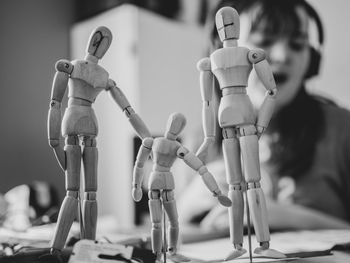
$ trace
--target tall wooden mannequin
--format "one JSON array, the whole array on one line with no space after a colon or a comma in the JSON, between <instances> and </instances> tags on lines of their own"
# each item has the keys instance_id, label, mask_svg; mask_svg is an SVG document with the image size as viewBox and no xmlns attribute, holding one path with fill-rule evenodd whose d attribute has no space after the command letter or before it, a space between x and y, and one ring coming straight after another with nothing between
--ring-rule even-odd
<instances>
[{"instance_id":1,"label":"tall wooden mannequin","mask_svg":"<svg viewBox=\"0 0 350 263\"><path fill-rule=\"evenodd\" d=\"M205 139L196 155L204 162L208 153L209 146L214 142L216 121L212 100L213 86L213 77L215 76L219 83L222 95L219 107L218 118L219 124L223 131L223 152L225 163L227 183L229 184L229 196L233 204L229 209L230 235L234 250L225 260L229 260L240 256L247 251L242 247L243 239L243 215L244 211L243 191L247 189L249 208L251 212L257 240L261 244L254 252L267 257L280 258L286 257L281 253L268 247L270 239L266 206L263 192L260 186L260 168L258 152L258 139L267 127L273 112L277 90L273 76L265 57L264 50L251 50L237 45L237 40L239 36L240 25L239 16L236 10L230 7L223 7L216 13L216 25L219 36L223 44L223 48L217 49L209 57L201 59L197 65L200 72L200 85L203 103L202 116ZM253 66L257 74L267 90L266 96L257 116L254 111L253 106L246 92L248 78ZM241 167L241 159L244 172L244 179Z\"/></svg>"},{"instance_id":2,"label":"tall wooden mannequin","mask_svg":"<svg viewBox=\"0 0 350 263\"><path fill-rule=\"evenodd\" d=\"M203 163L192 153L180 144L176 139L185 126L186 120L182 114L178 113L174 113L169 117L166 130L164 137L154 138L156 139L148 138L144 139L138 153L137 159L134 167L132 196L135 201L140 201L142 196L141 186L143 175L143 167L152 151L153 155L153 169L148 183L149 191L149 208L151 217L152 227L151 235L152 241L152 249L157 257L157 262L160 262L162 243L162 229L161 225L162 213L162 205L168 216L170 224L168 231L169 241L168 251L170 252L170 258L175 262L184 262L189 261L189 259L177 253L177 246L179 230L177 209L173 191L175 187L173 175L170 170L177 157L184 160L185 163L200 174L205 184L222 205L229 206L232 204L228 197L224 196L221 192L214 178Z\"/></svg>"},{"instance_id":3,"label":"tall wooden mannequin","mask_svg":"<svg viewBox=\"0 0 350 263\"><path fill-rule=\"evenodd\" d=\"M97 215L96 193L97 189L97 171L98 151L96 147L96 137L98 133L98 125L92 105L99 93L103 90L109 91L110 95L125 113L131 124L141 138L150 137L150 133L143 122L130 105L123 93L109 77L108 72L97 63L103 57L112 42L112 35L109 29L105 27L99 27L92 32L87 46L86 57L82 60L76 60L72 61L60 60L56 63L56 72L53 82L50 106L48 117L48 135L49 143L53 150L60 165L65 172L66 188L66 194L59 213L57 225L51 246L51 253L59 253L63 248L72 223L78 210L79 199L80 177L81 162L83 162L84 178L84 195L82 203L82 238L95 240ZM68 106L61 120L61 103L68 84ZM60 131L65 139L64 149L60 142Z\"/></svg>"}]
</instances>

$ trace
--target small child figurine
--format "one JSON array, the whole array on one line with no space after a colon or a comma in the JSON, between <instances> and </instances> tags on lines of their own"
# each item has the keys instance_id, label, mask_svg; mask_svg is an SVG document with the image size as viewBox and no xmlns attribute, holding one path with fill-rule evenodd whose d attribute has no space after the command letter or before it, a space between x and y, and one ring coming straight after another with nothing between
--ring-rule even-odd
<instances>
[{"instance_id":1,"label":"small child figurine","mask_svg":"<svg viewBox=\"0 0 350 263\"><path fill-rule=\"evenodd\" d=\"M97 203L96 199L97 183L97 171L98 151L96 145L96 139L98 132L97 120L92 106L99 93L104 90L108 91L114 100L124 112L132 125L141 138L150 137L150 133L146 126L141 119L135 112L121 90L116 85L104 68L97 64L104 55L112 42L112 35L109 29L105 27L99 27L92 32L88 42L85 59L71 61L59 60L56 64L56 72L53 82L48 121L48 134L49 144L53 149L59 163L66 175L66 194L60 210L56 229L51 246L51 254L59 254L63 247L77 211L79 203L80 177L81 163L83 163L84 173L84 195L82 203L82 238L95 240L97 215ZM62 120L61 115L61 102L68 86L68 105ZM60 131L65 139L64 149L60 142Z\"/></svg>"},{"instance_id":2,"label":"small child figurine","mask_svg":"<svg viewBox=\"0 0 350 263\"><path fill-rule=\"evenodd\" d=\"M183 159L186 164L195 170L201 175L204 182L207 187L218 199L221 204L228 207L232 204L229 198L223 195L218 186L214 178L200 159L180 144L176 139L186 124L186 119L181 113L175 113L169 116L166 131L164 137L154 138L145 138L139 150L133 173L133 183L132 196L135 201L140 201L142 196L141 185L142 181L144 165L152 151L153 157L153 167L148 186L149 188L149 207L152 225L152 231L151 235L153 252L158 257L156 262L160 262L162 245L162 228L161 224L162 214L162 205L168 216L170 224L168 231L169 241L168 251L170 252L170 259L176 262L188 262L188 258L177 253L177 246L179 229L177 209L173 191L175 187L173 175L170 170L177 157Z\"/></svg>"}]
</instances>

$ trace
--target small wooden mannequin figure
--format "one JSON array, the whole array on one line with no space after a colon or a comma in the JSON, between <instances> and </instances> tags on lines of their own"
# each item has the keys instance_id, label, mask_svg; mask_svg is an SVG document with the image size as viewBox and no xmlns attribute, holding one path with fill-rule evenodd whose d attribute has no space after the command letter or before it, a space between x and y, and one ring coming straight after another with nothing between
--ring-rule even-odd
<instances>
[{"instance_id":1,"label":"small wooden mannequin figure","mask_svg":"<svg viewBox=\"0 0 350 263\"><path fill-rule=\"evenodd\" d=\"M205 139L196 155L204 162L207 156L210 145L214 142L216 120L212 101L213 85L213 75L218 80L222 94L218 114L219 124L223 131L223 152L225 163L227 183L229 184L229 196L233 204L229 209L230 237L234 247L233 251L225 260L229 260L240 256L247 251L243 248L243 214L244 210L243 191L247 189L249 208L251 212L257 240L261 245L253 252L267 257L278 258L285 258L284 254L269 248L270 237L268 223L267 212L264 194L260 186L260 168L258 152L258 139L267 127L273 112L277 88L263 50L250 50L245 47L239 47L237 43L240 27L239 15L235 9L230 7L223 7L216 13L216 25L219 36L223 44L223 48L217 49L209 57L201 59L197 65L200 72L200 85L203 103L202 116ZM246 90L249 75L253 67L267 90L266 97L256 117L252 104ZM241 158L244 171L245 185L243 178L241 166Z\"/></svg>"},{"instance_id":2,"label":"small wooden mannequin figure","mask_svg":"<svg viewBox=\"0 0 350 263\"><path fill-rule=\"evenodd\" d=\"M151 237L152 241L152 249L158 258L156 262L160 262L162 243L162 229L161 225L162 217L162 205L168 216L170 224L168 231L169 241L168 251L170 252L170 259L176 262L187 262L189 259L177 253L177 246L179 230L177 209L173 191L175 187L173 175L170 170L177 157L183 159L185 163L200 174L206 186L218 199L221 204L225 206L233 205L229 198L222 194L214 178L203 163L192 153L180 144L176 139L186 124L186 119L181 113L175 113L169 116L166 131L164 137L153 138L145 138L139 150L133 173L133 183L132 196L135 201L140 201L142 196L141 186L143 175L143 167L152 151L153 157L153 169L148 183L149 191L149 207L152 225Z\"/></svg>"},{"instance_id":3,"label":"small wooden mannequin figure","mask_svg":"<svg viewBox=\"0 0 350 263\"><path fill-rule=\"evenodd\" d=\"M107 90L115 101L125 113L131 124L141 138L150 137L150 133L144 123L135 112L122 92L110 78L108 72L97 63L103 57L112 42L112 35L109 29L105 27L98 27L91 34L87 47L87 53L85 59L72 61L60 60L56 63L56 72L53 82L50 106L48 117L48 135L49 143L53 150L60 165L65 172L66 178L66 194L59 213L57 225L51 246L51 254L59 254L64 246L66 239L78 209L79 199L80 177L81 162L83 162L84 174L84 197L82 203L82 238L94 240L96 232L97 212L96 192L97 188L97 170L98 152L96 146L96 137L98 133L98 123L92 105L99 93L103 90ZM68 83L68 106L61 121L61 103L67 87ZM60 143L60 131L65 138L65 144L64 149ZM82 142L82 149L79 143Z\"/></svg>"}]
</instances>

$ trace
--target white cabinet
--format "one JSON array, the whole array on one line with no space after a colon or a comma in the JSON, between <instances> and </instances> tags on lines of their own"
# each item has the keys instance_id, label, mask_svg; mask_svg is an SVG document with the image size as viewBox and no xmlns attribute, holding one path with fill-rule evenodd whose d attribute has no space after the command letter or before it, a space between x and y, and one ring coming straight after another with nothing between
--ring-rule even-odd
<instances>
[{"instance_id":1,"label":"white cabinet","mask_svg":"<svg viewBox=\"0 0 350 263\"><path fill-rule=\"evenodd\" d=\"M123 5L97 16L74 25L71 31L71 59L83 58L88 38L91 32L95 27L103 25L108 27L112 31L113 41L110 48L100 63L109 72L111 77L124 92L135 110L143 119L153 134L158 135L163 133L169 114L176 111L181 112L187 117L188 123L183 134L190 134L200 125L201 111L201 104L200 93L196 63L203 56L204 38L204 29L167 19L142 9L129 5ZM99 215L113 214L120 226L130 226L133 222L133 201L130 194L133 162L133 143L132 139L135 134L127 119L116 104L110 99L108 94L104 92L99 95L94 106L99 123L99 134L97 138L97 145L99 149L98 184L98 195Z\"/></svg>"}]
</instances>

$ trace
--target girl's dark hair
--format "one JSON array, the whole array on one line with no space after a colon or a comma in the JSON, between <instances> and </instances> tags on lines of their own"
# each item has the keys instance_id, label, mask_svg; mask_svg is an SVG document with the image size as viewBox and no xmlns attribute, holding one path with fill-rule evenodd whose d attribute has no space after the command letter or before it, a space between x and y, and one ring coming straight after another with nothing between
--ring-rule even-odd
<instances>
[{"instance_id":1,"label":"girl's dark hair","mask_svg":"<svg viewBox=\"0 0 350 263\"><path fill-rule=\"evenodd\" d=\"M280 176L287 175L296 178L306 172L311 167L317 145L324 131L324 114L319 100L315 97L307 93L304 86L302 86L293 101L277 112L271 121L271 123L266 132L271 136L272 140L270 144L271 155L269 162L275 173ZM264 32L269 34L286 35L293 35L298 33L300 26L300 21L295 9L296 6L300 6L306 9L307 13L315 19L313 14L311 14L309 8L315 12L313 8L304 0L223 0L219 4L215 11L224 6L230 6L235 8L239 14L252 9L252 18L251 30L253 31L258 28ZM217 35L214 21L212 20L210 24L210 38L212 41L212 48L209 52L221 47L217 44L221 43ZM217 81L215 85L216 97L221 97L220 91ZM319 34L319 41L322 45L323 40L322 24ZM217 141L220 148L222 137L219 131ZM210 16L215 18L215 12Z\"/></svg>"}]
</instances>

